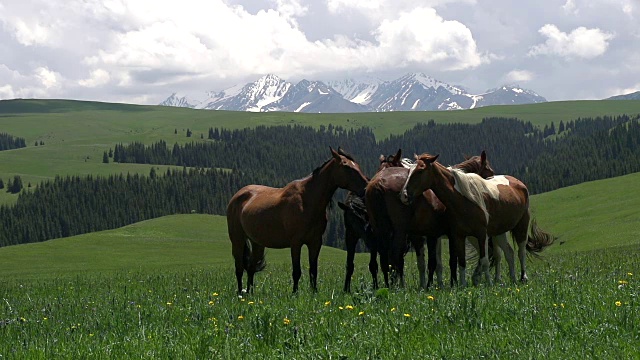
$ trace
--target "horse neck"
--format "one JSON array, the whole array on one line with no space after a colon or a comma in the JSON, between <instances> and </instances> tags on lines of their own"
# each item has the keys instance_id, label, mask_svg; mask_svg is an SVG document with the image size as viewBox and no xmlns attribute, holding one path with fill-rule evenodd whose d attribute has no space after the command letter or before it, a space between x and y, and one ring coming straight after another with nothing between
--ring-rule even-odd
<instances>
[{"instance_id":1,"label":"horse neck","mask_svg":"<svg viewBox=\"0 0 640 360\"><path fill-rule=\"evenodd\" d=\"M304 188L302 196L305 202L310 201L317 202L319 208L324 210L329 203L338 186L333 179L332 174L331 175L333 161L330 161L322 167L319 171L313 173L308 177L302 180L302 184Z\"/></svg>"},{"instance_id":2,"label":"horse neck","mask_svg":"<svg viewBox=\"0 0 640 360\"><path fill-rule=\"evenodd\" d=\"M459 194L457 192L454 187L455 180L450 170L436 162L431 165L435 167L433 179L433 183L431 189L441 202L448 208L454 204L455 200Z\"/></svg>"}]
</instances>

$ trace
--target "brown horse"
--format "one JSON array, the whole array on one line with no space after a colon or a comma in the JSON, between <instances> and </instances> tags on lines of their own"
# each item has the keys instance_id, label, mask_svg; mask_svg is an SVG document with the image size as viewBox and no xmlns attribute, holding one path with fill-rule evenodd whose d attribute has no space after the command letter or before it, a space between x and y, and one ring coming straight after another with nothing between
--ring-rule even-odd
<instances>
[{"instance_id":1,"label":"brown horse","mask_svg":"<svg viewBox=\"0 0 640 360\"><path fill-rule=\"evenodd\" d=\"M554 243L554 237L538 228L535 221L531 221L528 190L524 184L514 177L501 175L486 179L473 174L466 174L454 169L447 168L437 162L438 155L423 154L416 157L417 165L407 179L402 195L404 201L418 197L427 189L431 189L447 207L447 218L454 239L459 242L467 236L474 236L479 242L480 263L473 275L473 284L478 284L483 271L487 282L491 283L487 253L487 237L499 235L510 231L519 248L518 252L521 268L521 281L527 281L525 250L531 253L537 253ZM531 235L527 234L531 228ZM461 282L465 281L461 275Z\"/></svg>"},{"instance_id":2,"label":"brown horse","mask_svg":"<svg viewBox=\"0 0 640 360\"><path fill-rule=\"evenodd\" d=\"M248 185L239 190L231 199L227 208L228 233L232 244L232 254L235 260L235 264L238 292L242 293L242 279L245 269L248 274L247 292L252 290L254 274L264 268L265 264L264 252L265 248L291 248L293 287L293 293L297 291L301 275L300 258L302 245L306 245L309 251L309 271L311 288L316 291L317 268L318 258L327 221L326 209L338 187L359 193L363 192L368 180L362 173L359 166L352 157L341 150L337 152L330 148L332 157L313 171L311 175L299 180L294 180L282 188L275 188L258 185Z\"/></svg>"},{"instance_id":3,"label":"brown horse","mask_svg":"<svg viewBox=\"0 0 640 360\"><path fill-rule=\"evenodd\" d=\"M403 168L389 168L381 171L369 182L365 194L367 209L376 244L380 252L386 255L381 257L381 263L387 255L392 266L394 277L400 281L400 286L404 285L403 273L404 261L404 256L408 250L407 243L407 235L409 241L413 246L417 255L417 263L420 275L420 288L427 288L431 285L436 267L437 241L441 236L451 234L445 216L446 207L432 191L425 191L423 195L416 198L411 206L404 204L400 199L400 195L409 173L409 169ZM483 150L482 155L473 157L455 166L464 171L477 173L485 177L492 176L493 172ZM451 258L450 265L452 277L451 281L453 286L456 280L457 264L464 266L466 262L464 240L460 242L449 241ZM429 279L426 283L425 274L424 247L423 236L427 236L427 246L429 254ZM383 265L383 273L385 277L385 283L388 287L388 266ZM441 264L439 270L439 281L441 284Z\"/></svg>"},{"instance_id":4,"label":"brown horse","mask_svg":"<svg viewBox=\"0 0 640 360\"><path fill-rule=\"evenodd\" d=\"M345 239L347 249L346 272L343 292L351 292L351 280L354 270L354 259L358 240L363 239L370 252L369 270L372 275L374 288L377 288L377 277L378 269L377 256L378 252L374 242L372 240L371 231L368 225L368 218L363 196L359 196L353 192L349 192L346 197L344 203L338 202L339 207L344 211ZM381 155L379 159L380 163L379 167L376 173L386 168L402 166L401 149L399 149L396 154L387 156Z\"/></svg>"}]
</instances>

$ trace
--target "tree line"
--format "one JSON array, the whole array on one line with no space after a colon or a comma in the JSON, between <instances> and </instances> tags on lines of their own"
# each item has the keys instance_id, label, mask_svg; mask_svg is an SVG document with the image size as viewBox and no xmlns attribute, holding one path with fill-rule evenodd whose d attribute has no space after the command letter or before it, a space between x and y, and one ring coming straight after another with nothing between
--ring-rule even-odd
<instances>
[{"instance_id":1,"label":"tree line","mask_svg":"<svg viewBox=\"0 0 640 360\"><path fill-rule=\"evenodd\" d=\"M21 148L26 147L26 143L24 138L19 137L15 137L9 134L4 132L0 132L0 151Z\"/></svg>"},{"instance_id":2,"label":"tree line","mask_svg":"<svg viewBox=\"0 0 640 360\"><path fill-rule=\"evenodd\" d=\"M451 165L463 161L463 155L476 155L486 149L493 167L500 174L510 174L524 181L534 194L584 182L640 171L640 117L616 116L572 120L540 129L527 122L516 119L488 118L477 124L437 124L433 121L417 125L403 133L377 142L371 128L347 129L330 125L317 128L296 125L233 130L211 127L208 140L170 145L163 141L147 145L140 143L118 144L104 155L120 162L183 166L183 170L158 174L153 168L148 176L124 175L105 177L59 177L20 194L15 206L0 206L0 246L51 239L118 227L163 215L193 212L225 215L227 201L242 186L253 183L280 186L310 174L312 170L330 157L328 147L343 146L346 151L352 153L367 175L372 176L377 168L380 154L392 154L401 148L405 157L424 152L441 154L441 163ZM325 245L344 248L344 229L340 211L336 205L329 210L330 221L325 234ZM344 199L344 191L339 191L334 199Z\"/></svg>"}]
</instances>

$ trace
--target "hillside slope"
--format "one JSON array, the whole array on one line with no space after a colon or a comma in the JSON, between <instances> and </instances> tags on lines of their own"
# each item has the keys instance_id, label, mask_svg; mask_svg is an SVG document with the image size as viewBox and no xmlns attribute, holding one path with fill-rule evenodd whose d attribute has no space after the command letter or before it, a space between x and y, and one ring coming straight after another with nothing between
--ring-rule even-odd
<instances>
[{"instance_id":1,"label":"hillside slope","mask_svg":"<svg viewBox=\"0 0 640 360\"><path fill-rule=\"evenodd\" d=\"M139 223L117 229L39 243L0 248L0 273L9 278L42 278L80 273L98 273L114 271L132 271L142 269L209 269L217 267L231 268L233 264L226 226L226 218L219 216L194 214L169 216ZM558 237L556 244L550 248L546 254L569 254L573 252L627 245L640 244L640 219L637 215L637 210L640 206L640 193L628 190L640 183L640 172L622 177L585 183L538 195L532 197L532 208L540 226ZM330 263L342 265L346 258L346 253L338 248L322 247L320 265ZM267 253L267 263L290 264L290 253L288 249L279 250L269 249ZM358 271L365 271L367 258L366 254L360 254ZM303 270L307 267L306 254L302 253ZM413 266L414 259L407 259L408 266Z\"/></svg>"}]
</instances>

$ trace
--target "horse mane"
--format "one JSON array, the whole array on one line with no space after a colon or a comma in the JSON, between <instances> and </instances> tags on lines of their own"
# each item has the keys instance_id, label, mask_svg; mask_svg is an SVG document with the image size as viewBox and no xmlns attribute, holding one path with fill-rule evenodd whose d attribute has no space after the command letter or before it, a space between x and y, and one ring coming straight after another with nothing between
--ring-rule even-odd
<instances>
[{"instance_id":1,"label":"horse mane","mask_svg":"<svg viewBox=\"0 0 640 360\"><path fill-rule=\"evenodd\" d=\"M466 173L476 173L480 171L481 169L481 162L478 156L469 157L465 156L465 160L461 163L454 165L453 168L459 169Z\"/></svg>"},{"instance_id":2,"label":"horse mane","mask_svg":"<svg viewBox=\"0 0 640 360\"><path fill-rule=\"evenodd\" d=\"M466 173L461 169L450 167L448 169L454 178L455 184L454 186L457 191L465 197L473 202L481 208L485 215L488 224L489 214L485 204L484 195L485 193L489 193L492 197L497 198L500 194L495 194L497 188L488 186L483 178L474 173Z\"/></svg>"},{"instance_id":3,"label":"horse mane","mask_svg":"<svg viewBox=\"0 0 640 360\"><path fill-rule=\"evenodd\" d=\"M324 166L332 160L333 160L333 156L332 158L330 158L323 163L317 167L312 171L312 176L317 175Z\"/></svg>"},{"instance_id":4,"label":"horse mane","mask_svg":"<svg viewBox=\"0 0 640 360\"><path fill-rule=\"evenodd\" d=\"M346 152L340 147L338 149L338 154L344 156L348 159L352 161L356 161L355 160L352 155Z\"/></svg>"}]
</instances>

